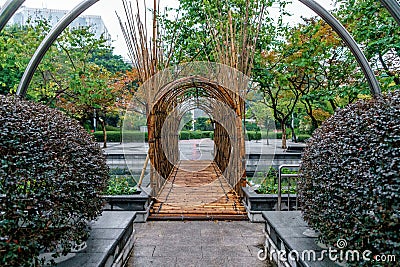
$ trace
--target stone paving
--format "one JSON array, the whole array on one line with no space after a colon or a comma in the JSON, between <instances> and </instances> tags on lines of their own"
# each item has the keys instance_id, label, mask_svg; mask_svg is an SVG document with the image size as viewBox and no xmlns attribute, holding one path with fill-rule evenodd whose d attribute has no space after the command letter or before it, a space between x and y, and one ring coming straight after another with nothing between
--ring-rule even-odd
<instances>
[{"instance_id":1,"label":"stone paving","mask_svg":"<svg viewBox=\"0 0 400 267\"><path fill-rule=\"evenodd\" d=\"M196 266L216 266L243 267L274 266L266 262L263 262L257 259L257 253L260 249L265 239L263 232L264 223L251 223L247 221L163 221L150 221L146 223L133 225L136 231L135 237L134 248L128 266Z\"/></svg>"}]
</instances>

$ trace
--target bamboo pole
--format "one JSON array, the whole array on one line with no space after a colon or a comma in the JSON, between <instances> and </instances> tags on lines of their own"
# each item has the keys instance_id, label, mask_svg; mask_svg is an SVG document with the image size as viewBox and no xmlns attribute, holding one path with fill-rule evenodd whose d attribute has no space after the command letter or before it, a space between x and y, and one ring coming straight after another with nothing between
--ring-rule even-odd
<instances>
[{"instance_id":1,"label":"bamboo pole","mask_svg":"<svg viewBox=\"0 0 400 267\"><path fill-rule=\"evenodd\" d=\"M149 158L149 153L148 153L145 160L144 165L141 172L140 178L138 182L138 186L140 189L143 181L143 179L145 175L145 171L146 171L149 160L150 156Z\"/></svg>"}]
</instances>

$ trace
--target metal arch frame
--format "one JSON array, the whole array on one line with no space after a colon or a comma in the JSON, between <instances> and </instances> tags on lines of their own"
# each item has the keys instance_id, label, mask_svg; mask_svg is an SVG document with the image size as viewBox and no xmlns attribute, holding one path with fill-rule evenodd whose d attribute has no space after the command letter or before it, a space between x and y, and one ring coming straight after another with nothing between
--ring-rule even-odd
<instances>
[{"instance_id":1,"label":"metal arch frame","mask_svg":"<svg viewBox=\"0 0 400 267\"><path fill-rule=\"evenodd\" d=\"M359 46L350 34L342 24L329 12L319 4L313 0L298 0L302 3L311 9L321 17L324 21L330 25L335 32L339 35L349 48L356 59L360 67L361 67L370 87L371 94L375 97L379 97L381 94L381 89L378 81L368 61Z\"/></svg>"},{"instance_id":2,"label":"metal arch frame","mask_svg":"<svg viewBox=\"0 0 400 267\"><path fill-rule=\"evenodd\" d=\"M387 9L392 16L397 22L400 26L400 5L398 1L394 0L380 0L381 4Z\"/></svg>"},{"instance_id":3,"label":"metal arch frame","mask_svg":"<svg viewBox=\"0 0 400 267\"><path fill-rule=\"evenodd\" d=\"M371 93L376 97L381 96L381 90L378 82L365 56L355 41L350 34L338 20L324 8L313 0L298 0L302 3L307 6L315 12L335 30L348 46L362 69L366 78L367 78ZM52 44L65 28L77 17L83 12L100 0L84 0L66 15L60 21L51 31L42 42L31 59L29 64L25 71L18 88L17 95L23 98L26 95L27 89L35 71L45 54ZM0 32L12 16L25 1L26 0L8 0L0 12ZM383 5L400 25L400 4L395 0L379 0Z\"/></svg>"},{"instance_id":4,"label":"metal arch frame","mask_svg":"<svg viewBox=\"0 0 400 267\"><path fill-rule=\"evenodd\" d=\"M100 0L84 0L62 18L52 29L49 33L43 40L40 45L35 52L30 61L25 71L21 80L16 94L22 98L24 98L26 95L28 87L37 68L46 53L53 43L63 31L63 30L69 26L72 21L80 15L80 14L99 1Z\"/></svg>"},{"instance_id":5,"label":"metal arch frame","mask_svg":"<svg viewBox=\"0 0 400 267\"><path fill-rule=\"evenodd\" d=\"M0 11L0 33L7 23L15 13L25 1L26 0L8 0Z\"/></svg>"}]
</instances>

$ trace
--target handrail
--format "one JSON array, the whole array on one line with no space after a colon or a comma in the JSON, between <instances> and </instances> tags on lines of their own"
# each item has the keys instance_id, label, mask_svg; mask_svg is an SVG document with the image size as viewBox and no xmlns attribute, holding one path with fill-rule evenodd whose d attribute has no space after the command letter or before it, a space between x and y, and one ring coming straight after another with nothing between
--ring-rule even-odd
<instances>
[{"instance_id":1,"label":"handrail","mask_svg":"<svg viewBox=\"0 0 400 267\"><path fill-rule=\"evenodd\" d=\"M287 178L298 177L298 174L290 174L288 175L282 174L282 169L285 168L298 168L301 166L298 164L282 164L284 165L280 165L278 171L278 197L277 210L280 211L281 211L282 196L282 178ZM290 178L288 181L288 209L290 209ZM298 207L298 201L296 196L296 210ZM296 184L296 191L297 189L297 182Z\"/></svg>"}]
</instances>

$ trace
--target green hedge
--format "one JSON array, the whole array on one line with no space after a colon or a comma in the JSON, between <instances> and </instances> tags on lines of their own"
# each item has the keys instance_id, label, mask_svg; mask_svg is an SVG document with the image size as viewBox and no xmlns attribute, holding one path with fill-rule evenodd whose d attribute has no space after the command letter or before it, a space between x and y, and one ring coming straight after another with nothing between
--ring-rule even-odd
<instances>
[{"instance_id":1,"label":"green hedge","mask_svg":"<svg viewBox=\"0 0 400 267\"><path fill-rule=\"evenodd\" d=\"M247 138L247 140L251 141L254 140L261 140L261 132L257 131L258 132L252 131L248 131L246 132Z\"/></svg>"},{"instance_id":2,"label":"green hedge","mask_svg":"<svg viewBox=\"0 0 400 267\"><path fill-rule=\"evenodd\" d=\"M282 139L282 133L280 132L274 133L273 131L269 131L267 136L267 132L266 131L262 131L261 134L262 139Z\"/></svg>"},{"instance_id":3,"label":"green hedge","mask_svg":"<svg viewBox=\"0 0 400 267\"><path fill-rule=\"evenodd\" d=\"M120 131L120 128L118 127L107 125L106 126L106 130L109 131Z\"/></svg>"},{"instance_id":4,"label":"green hedge","mask_svg":"<svg viewBox=\"0 0 400 267\"><path fill-rule=\"evenodd\" d=\"M190 133L190 139L201 139L202 137L202 132L198 131L193 131L191 132Z\"/></svg>"},{"instance_id":5,"label":"green hedge","mask_svg":"<svg viewBox=\"0 0 400 267\"><path fill-rule=\"evenodd\" d=\"M304 218L311 226L321 232L321 238L327 245L334 246L339 239L345 239L347 243L346 250L356 250L360 251L371 250L371 255L393 255L400 258L400 238L399 225L400 211L399 207L400 199L400 90L378 99L367 101L359 101L337 112L323 123L313 134L305 150L300 171L300 180L299 187ZM365 262L346 262L354 266L376 266L373 261Z\"/></svg>"},{"instance_id":6,"label":"green hedge","mask_svg":"<svg viewBox=\"0 0 400 267\"><path fill-rule=\"evenodd\" d=\"M299 142L304 142L308 140L310 137L311 139L311 135L305 134L298 134L300 135L296 135L298 143Z\"/></svg>"},{"instance_id":7,"label":"green hedge","mask_svg":"<svg viewBox=\"0 0 400 267\"><path fill-rule=\"evenodd\" d=\"M120 128L118 127L113 126L109 125L106 125L106 130L109 131L120 131ZM92 130L92 124L85 124L84 128L88 130L88 131ZM103 129L102 125L100 124L98 124L96 128L96 132L97 131L101 132Z\"/></svg>"},{"instance_id":8,"label":"green hedge","mask_svg":"<svg viewBox=\"0 0 400 267\"><path fill-rule=\"evenodd\" d=\"M211 138L211 134L215 133L212 131L203 131L201 132L202 134L202 138Z\"/></svg>"},{"instance_id":9,"label":"green hedge","mask_svg":"<svg viewBox=\"0 0 400 267\"><path fill-rule=\"evenodd\" d=\"M124 142L139 142L143 141L143 137L147 143L148 138L148 133L144 133L139 131L124 131L123 134ZM110 142L121 142L121 132L119 131L107 131L107 141ZM98 142L103 142L104 140L104 136L102 131L97 131L93 134L95 139Z\"/></svg>"},{"instance_id":10,"label":"green hedge","mask_svg":"<svg viewBox=\"0 0 400 267\"><path fill-rule=\"evenodd\" d=\"M205 138L210 138L213 133L212 131L181 131L179 135L180 140L198 139ZM143 135L145 138L146 143L148 139L148 133L145 133L137 131L125 131L123 134L124 138L124 142L132 142L143 141ZM107 134L107 141L110 142L121 142L121 135L120 131L108 131ZM99 142L103 142L103 132L101 131L97 131L93 134L94 136L96 141Z\"/></svg>"},{"instance_id":11,"label":"green hedge","mask_svg":"<svg viewBox=\"0 0 400 267\"><path fill-rule=\"evenodd\" d=\"M282 139L282 133L280 132L275 133L273 132L269 132L267 136L267 132L263 131L262 131L261 135L262 139ZM311 135L305 134L298 134L296 135L298 143L299 142L304 142L311 137ZM289 131L287 134L287 139L291 139L291 134Z\"/></svg>"},{"instance_id":12,"label":"green hedge","mask_svg":"<svg viewBox=\"0 0 400 267\"><path fill-rule=\"evenodd\" d=\"M190 138L190 132L188 131L181 131L179 134L179 139L182 140L189 140Z\"/></svg>"},{"instance_id":13,"label":"green hedge","mask_svg":"<svg viewBox=\"0 0 400 267\"><path fill-rule=\"evenodd\" d=\"M107 131L107 141L110 142L121 142L121 134L118 130L118 132L114 131ZM97 131L93 134L96 141L97 142L103 142L104 140L103 132L101 131Z\"/></svg>"},{"instance_id":14,"label":"green hedge","mask_svg":"<svg viewBox=\"0 0 400 267\"><path fill-rule=\"evenodd\" d=\"M143 141L147 142L148 140L148 134L147 132L133 131L125 131L123 134L123 141L126 142L143 142Z\"/></svg>"},{"instance_id":15,"label":"green hedge","mask_svg":"<svg viewBox=\"0 0 400 267\"><path fill-rule=\"evenodd\" d=\"M181 140L197 139L206 138L211 138L212 134L213 136L213 131L181 131L179 134L180 141Z\"/></svg>"},{"instance_id":16,"label":"green hedge","mask_svg":"<svg viewBox=\"0 0 400 267\"><path fill-rule=\"evenodd\" d=\"M180 140L198 139L205 138L209 138L214 139L214 131L180 131L179 136ZM145 136L146 143L148 139L148 133L145 133L137 131L126 131L123 133L125 142L134 142L143 141L143 136ZM267 139L266 132L252 131L247 131L247 140L251 141L252 140L259 140L262 138ZM118 129L118 131L107 131L107 142L121 142L121 133ZM97 131L92 134L97 142L103 142L103 131ZM268 135L270 139L276 138L277 139L282 139L282 133L276 133L270 132ZM301 142L309 138L309 135L298 135L298 141Z\"/></svg>"},{"instance_id":17,"label":"green hedge","mask_svg":"<svg viewBox=\"0 0 400 267\"><path fill-rule=\"evenodd\" d=\"M256 123L248 122L246 120L246 131L260 131L260 127L258 127Z\"/></svg>"}]
</instances>

